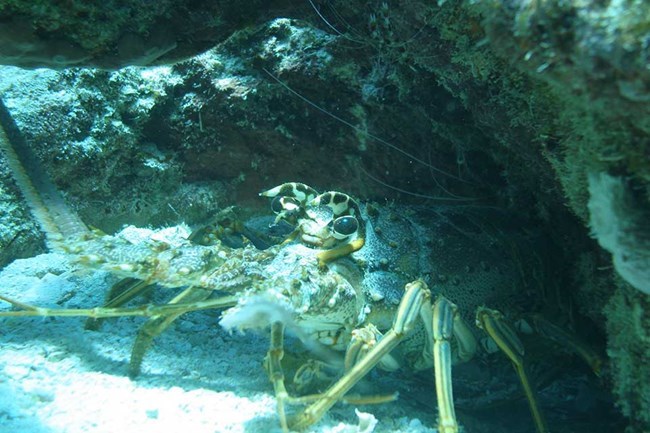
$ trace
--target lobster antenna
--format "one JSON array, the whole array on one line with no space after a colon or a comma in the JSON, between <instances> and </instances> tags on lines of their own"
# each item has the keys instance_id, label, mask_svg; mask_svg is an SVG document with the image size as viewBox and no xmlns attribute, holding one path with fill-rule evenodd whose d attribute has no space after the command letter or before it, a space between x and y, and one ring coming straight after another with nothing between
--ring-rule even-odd
<instances>
[{"instance_id":1,"label":"lobster antenna","mask_svg":"<svg viewBox=\"0 0 650 433\"><path fill-rule=\"evenodd\" d=\"M372 175L362 167L359 169L369 178L373 181L385 187L406 195L431 200L451 202L470 202L479 200L481 198L464 197L450 196L452 197L435 196L413 192L390 184Z\"/></svg>"},{"instance_id":2,"label":"lobster antenna","mask_svg":"<svg viewBox=\"0 0 650 433\"><path fill-rule=\"evenodd\" d=\"M403 155L429 168L433 171L460 182L468 184L473 183L440 169L418 157L391 143L378 136L366 131L341 117L325 109L296 91L267 69L262 67L262 70L285 89L312 107L358 132Z\"/></svg>"},{"instance_id":3,"label":"lobster antenna","mask_svg":"<svg viewBox=\"0 0 650 433\"><path fill-rule=\"evenodd\" d=\"M0 98L0 150L4 153L6 160L14 179L34 217L45 234L47 248L53 251L63 251L66 239L72 236L76 237L89 231L87 227L67 205L54 185L45 173L44 169L35 155L25 142L3 101Z\"/></svg>"}]
</instances>

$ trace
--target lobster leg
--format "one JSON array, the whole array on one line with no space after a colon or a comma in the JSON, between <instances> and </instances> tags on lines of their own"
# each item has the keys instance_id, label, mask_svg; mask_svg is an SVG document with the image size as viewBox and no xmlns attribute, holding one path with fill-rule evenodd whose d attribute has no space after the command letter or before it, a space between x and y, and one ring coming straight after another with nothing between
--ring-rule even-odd
<instances>
[{"instance_id":1,"label":"lobster leg","mask_svg":"<svg viewBox=\"0 0 650 433\"><path fill-rule=\"evenodd\" d=\"M537 402L536 393L533 386L530 381L525 362L524 355L524 347L512 326L505 320L500 312L486 308L480 308L477 312L477 323L495 342L500 349L511 361L518 375L528 402L536 427L538 433L548 433L545 420Z\"/></svg>"},{"instance_id":2,"label":"lobster leg","mask_svg":"<svg viewBox=\"0 0 650 433\"><path fill-rule=\"evenodd\" d=\"M441 295L435 302L432 311L432 328L433 350L435 380L438 409L438 431L442 433L457 433L459 428L454 409L451 367L454 361L452 358L451 339L454 338L456 342L456 360L461 362L466 361L473 357L477 348L476 339L458 313L456 305Z\"/></svg>"},{"instance_id":3,"label":"lobster leg","mask_svg":"<svg viewBox=\"0 0 650 433\"><path fill-rule=\"evenodd\" d=\"M400 343L413 327L418 319L421 308L428 302L429 292L427 286L423 281L418 280L406 285L405 293L399 305L398 310L391 329L362 357L334 384L315 401L289 423L290 428L296 430L303 430L319 420L336 402L340 401L351 388L357 383L388 354Z\"/></svg>"}]
</instances>

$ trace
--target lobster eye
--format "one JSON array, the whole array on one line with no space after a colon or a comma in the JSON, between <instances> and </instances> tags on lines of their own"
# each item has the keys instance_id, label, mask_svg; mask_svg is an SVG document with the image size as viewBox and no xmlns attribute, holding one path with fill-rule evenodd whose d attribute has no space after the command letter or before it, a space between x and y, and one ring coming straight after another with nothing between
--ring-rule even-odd
<instances>
[{"instance_id":1,"label":"lobster eye","mask_svg":"<svg viewBox=\"0 0 650 433\"><path fill-rule=\"evenodd\" d=\"M296 211L300 208L300 202L294 198L285 196L279 196L272 199L271 206L274 213L278 214L282 212L288 212L290 213Z\"/></svg>"},{"instance_id":2,"label":"lobster eye","mask_svg":"<svg viewBox=\"0 0 650 433\"><path fill-rule=\"evenodd\" d=\"M281 212L283 209L282 204L282 200L284 197L277 196L272 199L271 204L271 208L273 212L277 214Z\"/></svg>"},{"instance_id":3,"label":"lobster eye","mask_svg":"<svg viewBox=\"0 0 650 433\"><path fill-rule=\"evenodd\" d=\"M342 237L347 237L355 233L359 229L359 224L356 218L352 216L341 216L343 217L336 218L333 223L332 229L335 234Z\"/></svg>"}]
</instances>

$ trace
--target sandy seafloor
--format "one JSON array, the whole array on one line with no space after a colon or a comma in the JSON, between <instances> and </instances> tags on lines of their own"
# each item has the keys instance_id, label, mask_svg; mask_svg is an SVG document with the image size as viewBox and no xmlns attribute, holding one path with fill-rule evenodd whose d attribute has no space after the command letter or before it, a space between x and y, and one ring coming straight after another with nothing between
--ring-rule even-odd
<instances>
[{"instance_id":1,"label":"sandy seafloor","mask_svg":"<svg viewBox=\"0 0 650 433\"><path fill-rule=\"evenodd\" d=\"M145 358L142 374L134 381L127 376L128 361L132 344L143 318L110 319L97 331L84 330L85 319L64 317L0 318L0 432L59 433L152 433L181 432L204 433L227 432L279 432L272 387L262 366L268 343L267 335L252 333L230 335L218 325L219 312L209 311L187 314L157 339ZM0 294L34 305L62 308L87 308L101 305L108 288L118 279L104 272L72 270L63 255L45 254L33 258L17 260L0 271ZM434 432L435 415L428 413L417 413L404 395L398 402L357 408L376 417L376 425L361 423L352 405L337 404L311 432ZM12 308L4 303L1 308Z\"/></svg>"},{"instance_id":2,"label":"sandy seafloor","mask_svg":"<svg viewBox=\"0 0 650 433\"><path fill-rule=\"evenodd\" d=\"M126 317L106 320L98 331L84 330L85 317L0 317L0 433L167 433L280 432L272 386L262 365L269 343L268 332L229 333L219 325L220 311L204 311L185 314L156 339L145 357L141 375L133 381L127 374L131 349L138 330L146 319L141 317ZM432 433L436 431L435 394L431 372L414 375L404 371L390 373L374 370L352 392L361 395L386 395L397 391L401 395L397 402L360 407L339 403L309 431L321 433ZM60 254L44 254L33 258L17 260L0 271L0 294L27 304L43 307L77 309L101 306L109 289L120 278L103 271L80 270ZM487 379L468 363L454 368L454 385L457 414L464 433L527 433L535 431L531 417L509 363L503 362L504 375L493 369ZM592 375L569 369L538 395L553 432L590 433L623 431L621 420L614 414L609 397L589 379ZM286 375L290 378L297 365L310 356L302 344L288 335L284 362ZM149 299L138 301L137 306L146 303L161 304L176 294L176 290L157 288ZM470 414L466 411L475 403L484 410ZM474 380L483 377L478 383L484 395L478 394ZM468 380L473 384L468 388L455 388ZM0 309L11 310L10 304L0 303ZM499 397L499 389L506 390L506 396Z\"/></svg>"}]
</instances>

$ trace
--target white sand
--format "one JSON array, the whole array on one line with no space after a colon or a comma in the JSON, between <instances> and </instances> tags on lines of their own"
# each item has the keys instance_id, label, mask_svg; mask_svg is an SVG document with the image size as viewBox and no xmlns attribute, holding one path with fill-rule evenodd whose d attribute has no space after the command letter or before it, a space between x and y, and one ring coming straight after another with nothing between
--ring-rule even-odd
<instances>
[{"instance_id":1,"label":"white sand","mask_svg":"<svg viewBox=\"0 0 650 433\"><path fill-rule=\"evenodd\" d=\"M84 330L84 318L0 318L0 432L61 433L150 433L280 432L271 385L261 365L269 342L265 334L230 335L219 327L217 311L187 314L156 340L155 344L145 358L142 376L132 381L126 374L132 343L143 318L110 319L97 331ZM63 255L46 254L34 258L16 261L0 272L0 294L40 306L74 308L100 306L108 289L117 279L103 272L72 273ZM418 421L418 416L432 424L433 416L415 413L401 402L360 408L365 412L371 412L378 420L373 432L435 432ZM311 431L337 433L373 431L372 425L359 427L359 418L351 405L338 405Z\"/></svg>"}]
</instances>

